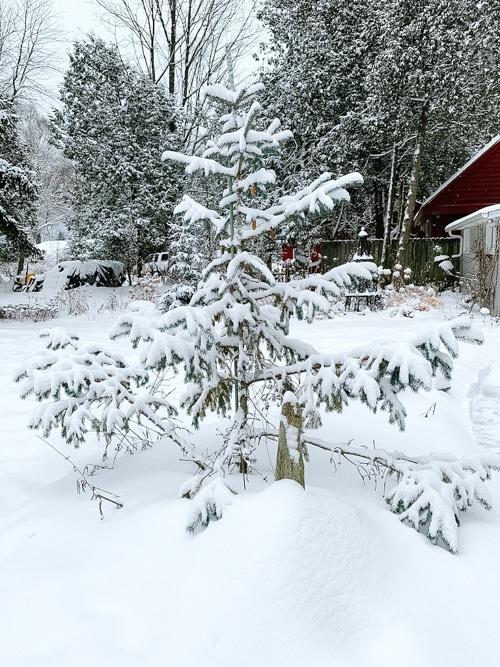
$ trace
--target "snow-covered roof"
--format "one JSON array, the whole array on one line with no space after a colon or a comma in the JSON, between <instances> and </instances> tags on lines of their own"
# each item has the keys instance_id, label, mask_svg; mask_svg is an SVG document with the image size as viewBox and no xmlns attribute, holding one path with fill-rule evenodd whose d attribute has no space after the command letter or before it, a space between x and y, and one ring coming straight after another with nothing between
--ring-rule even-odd
<instances>
[{"instance_id":1,"label":"snow-covered roof","mask_svg":"<svg viewBox=\"0 0 500 667\"><path fill-rule=\"evenodd\" d=\"M500 202L480 209L459 219L448 224L445 228L446 232L458 231L487 222L487 221L496 220L500 221Z\"/></svg>"},{"instance_id":2,"label":"snow-covered roof","mask_svg":"<svg viewBox=\"0 0 500 667\"><path fill-rule=\"evenodd\" d=\"M422 209L428 205L432 201L444 190L473 164L498 143L500 142L500 134L497 135L477 153L454 174L423 202Z\"/></svg>"}]
</instances>

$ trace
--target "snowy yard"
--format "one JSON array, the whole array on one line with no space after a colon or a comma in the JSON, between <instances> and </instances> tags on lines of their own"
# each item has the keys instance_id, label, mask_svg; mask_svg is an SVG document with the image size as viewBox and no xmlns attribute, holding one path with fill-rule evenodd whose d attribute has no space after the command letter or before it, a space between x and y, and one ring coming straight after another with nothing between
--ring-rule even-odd
<instances>
[{"instance_id":1,"label":"snowy yard","mask_svg":"<svg viewBox=\"0 0 500 667\"><path fill-rule=\"evenodd\" d=\"M37 333L50 325L77 331L85 342L105 341L116 314L96 312L42 323L1 321L0 590L3 612L0 626L0 663L10 667L439 667L497 664L497 599L500 596L500 473L487 483L494 504L490 513L475 505L464 516L459 530L459 556L432 545L424 536L405 526L386 507L383 482L363 481L354 466L331 462L328 453L314 448L306 465L306 492L290 480L273 483L274 445L260 447L260 468L265 478L251 474L246 492L237 494L220 521L191 536L185 530L190 501L179 498L179 486L192 473L191 464L179 461L178 449L167 441L132 456L119 456L113 469L99 469L90 481L118 495L124 508L116 510L108 502L102 519L90 492L77 494L77 476L72 465L101 464L102 445L91 438L79 451L68 447L57 434L48 439L64 456L60 456L25 425L35 402L19 400L19 387L11 380L22 359L42 346ZM390 426L384 413L373 415L359 404L327 417L317 436L331 443L353 441L353 444L401 451L413 456L443 451L459 456L498 446L500 419L497 399L500 386L500 326L475 314L475 325L483 330L486 343L481 348L461 344L450 392L406 394L407 427L404 434ZM441 309L415 313L415 317L390 317L390 310L364 315L354 313L318 320L312 326L294 322L292 333L326 353L347 350L361 343L383 338L408 339L459 314L454 295L446 295ZM214 444L220 421L210 416L193 436L201 447ZM131 360L135 354L127 339L109 344ZM0 303L21 299L27 295L0 294ZM243 491L239 474L231 479L232 488ZM108 291L99 290L101 303Z\"/></svg>"}]
</instances>

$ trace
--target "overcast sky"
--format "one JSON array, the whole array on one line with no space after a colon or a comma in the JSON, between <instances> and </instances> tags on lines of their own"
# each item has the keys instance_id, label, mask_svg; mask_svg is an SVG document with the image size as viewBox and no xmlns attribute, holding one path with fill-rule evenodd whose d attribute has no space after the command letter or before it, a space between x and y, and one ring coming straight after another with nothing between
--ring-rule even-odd
<instances>
[{"instance_id":1,"label":"overcast sky","mask_svg":"<svg viewBox=\"0 0 500 667\"><path fill-rule=\"evenodd\" d=\"M101 36L108 41L112 41L112 34L101 25L99 18L99 10L95 3L90 0L52 0L56 18L62 32L62 41L58 49L59 55L57 66L60 71L58 76L54 75L50 87L53 92L53 99L41 101L42 106L48 110L58 105L58 91L62 80L63 74L68 69L68 55L75 40L82 38L90 32L94 32ZM255 62L252 58L248 58L248 64L243 71L251 73L255 71Z\"/></svg>"},{"instance_id":2,"label":"overcast sky","mask_svg":"<svg viewBox=\"0 0 500 667\"><path fill-rule=\"evenodd\" d=\"M54 75L49 85L54 99L41 101L42 106L48 110L52 108L58 97L58 90L64 72L68 66L68 54L72 48L74 41L93 31L99 33L100 29L96 5L88 0L52 0L57 23L61 30L61 36L62 40L58 47L58 62L55 63L60 71L60 75Z\"/></svg>"},{"instance_id":3,"label":"overcast sky","mask_svg":"<svg viewBox=\"0 0 500 667\"><path fill-rule=\"evenodd\" d=\"M96 6L87 0L53 0L54 11L58 16L58 20L70 43L77 37L82 35L93 29L97 23L97 13Z\"/></svg>"}]
</instances>

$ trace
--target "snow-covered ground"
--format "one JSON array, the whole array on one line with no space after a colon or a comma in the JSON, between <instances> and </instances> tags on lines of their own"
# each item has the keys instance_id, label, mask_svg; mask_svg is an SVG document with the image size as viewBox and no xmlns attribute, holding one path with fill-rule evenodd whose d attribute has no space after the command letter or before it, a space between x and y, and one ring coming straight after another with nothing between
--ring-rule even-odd
<instances>
[{"instance_id":1,"label":"snow-covered ground","mask_svg":"<svg viewBox=\"0 0 500 667\"><path fill-rule=\"evenodd\" d=\"M70 448L55 434L48 440L63 456L26 428L33 401L21 401L12 377L23 359L42 347L37 333L48 326L61 326L79 333L84 342L104 341L117 314L97 310L110 293L101 287L89 314L37 323L0 320L2 355L0 393L0 664L9 667L161 667L177 665L184 667L436 667L498 664L497 630L500 581L500 473L487 483L494 503L490 513L475 505L462 518L459 556L451 555L399 521L386 507L381 483L363 482L353 465L335 465L325 451L314 450L306 467L306 492L290 481L273 483L274 446L262 447L259 464L264 476L251 475L246 492L237 494L221 520L194 536L185 532L189 501L178 497L179 486L193 471L179 459L177 448L166 442L132 456L119 456L113 469L98 470L91 483L118 494L124 505L120 511L104 505L104 520L89 492L77 494L77 475L72 467L101 462L102 445L92 439L78 451ZM482 348L461 344L451 390L404 395L408 416L404 434L388 424L384 413L374 415L355 403L339 415L329 415L317 436L332 443L348 442L417 454L448 451L458 456L500 446L500 326L476 314L475 323L486 335ZM294 335L314 344L321 352L348 350L357 344L383 338L409 338L458 314L457 298L447 295L441 308L407 317L391 317L389 311L361 315L356 313L294 325ZM193 436L200 445L209 445L217 435L219 420L210 417ZM29 297L1 289L0 305ZM126 340L108 344L129 358L135 357ZM236 474L230 484L242 492L243 482Z\"/></svg>"}]
</instances>

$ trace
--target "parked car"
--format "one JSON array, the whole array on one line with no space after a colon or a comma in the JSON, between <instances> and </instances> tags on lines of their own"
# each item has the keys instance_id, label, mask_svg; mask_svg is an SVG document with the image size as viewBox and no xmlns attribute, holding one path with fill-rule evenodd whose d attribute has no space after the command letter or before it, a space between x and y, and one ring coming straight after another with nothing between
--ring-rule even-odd
<instances>
[{"instance_id":1,"label":"parked car","mask_svg":"<svg viewBox=\"0 0 500 667\"><path fill-rule=\"evenodd\" d=\"M149 272L153 274L158 273L156 274L165 275L169 268L169 254L166 252L160 252L148 256L144 264L144 272Z\"/></svg>"}]
</instances>

